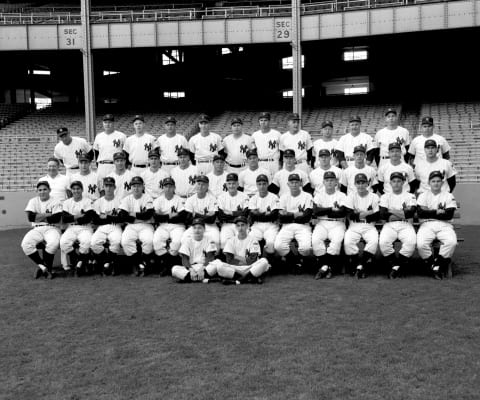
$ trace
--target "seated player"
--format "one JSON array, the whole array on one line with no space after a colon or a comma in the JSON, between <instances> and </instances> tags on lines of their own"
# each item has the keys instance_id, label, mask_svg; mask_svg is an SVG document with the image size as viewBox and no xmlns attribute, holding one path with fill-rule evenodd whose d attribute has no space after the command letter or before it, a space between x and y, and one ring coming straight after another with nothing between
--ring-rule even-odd
<instances>
[{"instance_id":1,"label":"seated player","mask_svg":"<svg viewBox=\"0 0 480 400\"><path fill-rule=\"evenodd\" d=\"M454 216L457 205L454 197L451 193L442 190L444 177L442 171L433 171L429 177L430 191L426 191L419 195L417 202L418 209L417 213L421 224L417 233L417 246L420 257L430 266L435 279L442 279L444 273L448 267L456 247L457 243L457 238L451 222ZM441 242L438 257L434 257L431 246L435 238Z\"/></svg>"},{"instance_id":2,"label":"seated player","mask_svg":"<svg viewBox=\"0 0 480 400\"><path fill-rule=\"evenodd\" d=\"M50 185L45 181L41 181L37 183L37 196L29 200L25 210L27 214L28 221L32 224L32 228L23 238L21 245L23 251L37 266L34 277L37 279L43 276L53 278L52 268L54 256L59 247L61 233L58 224L60 223L62 212L62 207L61 202L50 197ZM36 246L45 241L45 249L41 258Z\"/></svg>"},{"instance_id":3,"label":"seated player","mask_svg":"<svg viewBox=\"0 0 480 400\"><path fill-rule=\"evenodd\" d=\"M182 261L182 265L176 265L172 267L172 277L176 279L179 283L196 282L201 282L208 283L217 273L215 265L210 262L213 260L217 251L217 247L214 241L209 237L205 235L205 225L202 218L195 218L192 222L191 231L191 235L183 239L179 251Z\"/></svg>"},{"instance_id":4,"label":"seated player","mask_svg":"<svg viewBox=\"0 0 480 400\"><path fill-rule=\"evenodd\" d=\"M346 228L345 225L345 218L346 214L345 205L346 195L336 189L338 183L336 175L333 171L328 171L324 173L324 188L314 197L313 202L314 206L313 211L313 216L318 218L312 236L312 242L313 254L317 257L319 269L314 279L332 278L332 266L337 265ZM327 249L326 245L326 240L330 241Z\"/></svg>"},{"instance_id":5,"label":"seated player","mask_svg":"<svg viewBox=\"0 0 480 400\"><path fill-rule=\"evenodd\" d=\"M153 199L147 194L143 194L144 184L143 180L139 175L131 179L131 183L132 193L122 200L120 206L120 217L122 221L128 223L122 235L121 245L125 254L131 261L134 273L138 276L145 276L147 264L153 251L153 239L154 229L152 224L154 211L153 204ZM140 242L141 249L137 251L137 241Z\"/></svg>"},{"instance_id":6,"label":"seated player","mask_svg":"<svg viewBox=\"0 0 480 400\"><path fill-rule=\"evenodd\" d=\"M244 193L251 197L257 193L256 180L257 177L262 174L270 177L270 172L267 170L259 166L259 160L256 149L252 149L247 151L247 160L248 168L239 173L239 186Z\"/></svg>"},{"instance_id":7,"label":"seated player","mask_svg":"<svg viewBox=\"0 0 480 400\"><path fill-rule=\"evenodd\" d=\"M349 226L344 237L344 247L346 255L350 257L351 263L355 268L354 273L358 279L366 278L367 270L369 265L378 248L379 235L374 223L379 219L379 200L378 196L368 190L368 178L363 174L358 174L355 178L356 192L350 192L345 201L345 206L349 221ZM361 253L357 244L363 239L365 243L364 249Z\"/></svg>"},{"instance_id":8,"label":"seated player","mask_svg":"<svg viewBox=\"0 0 480 400\"><path fill-rule=\"evenodd\" d=\"M91 249L95 256L97 263L101 268L102 273L115 275L118 273L117 262L117 257L120 251L121 239L123 234L121 219L119 216L120 199L114 196L115 190L115 180L111 177L104 177L103 184L105 195L94 202L93 207L95 214L93 218L93 223L98 227L91 237ZM108 242L108 251L104 248Z\"/></svg>"},{"instance_id":9,"label":"seated player","mask_svg":"<svg viewBox=\"0 0 480 400\"><path fill-rule=\"evenodd\" d=\"M261 254L260 246L257 240L252 236L248 234L248 219L244 216L239 216L235 218L235 225L238 233L235 236L228 239L224 249L224 253L226 257L226 263L218 259L211 262L210 265L215 266L218 274L223 280L223 284L257 283L259 284L263 283L261 276L271 268L266 258L259 258Z\"/></svg>"},{"instance_id":10,"label":"seated player","mask_svg":"<svg viewBox=\"0 0 480 400\"><path fill-rule=\"evenodd\" d=\"M380 218L386 221L380 233L379 240L379 244L382 255L386 258L391 269L388 278L393 279L399 276L401 267L406 266L415 249L416 241L416 234L413 225L413 219L416 209L416 200L414 195L403 190L405 178L403 174L395 171L390 177L390 181L392 188L392 192L381 196L379 205L380 209ZM397 239L402 243L397 257L395 253L394 243Z\"/></svg>"},{"instance_id":11,"label":"seated player","mask_svg":"<svg viewBox=\"0 0 480 400\"><path fill-rule=\"evenodd\" d=\"M148 152L148 159L149 167L142 172L141 177L143 178L145 187L145 193L149 195L154 199L158 198L163 192L163 188L162 183L165 178L169 177L169 173L161 168L159 148L155 148Z\"/></svg>"},{"instance_id":12,"label":"seated player","mask_svg":"<svg viewBox=\"0 0 480 400\"><path fill-rule=\"evenodd\" d=\"M62 221L69 226L62 235L60 239L60 249L70 257L70 264L75 266L75 271L79 276L86 271L90 250L91 239L93 232L92 222L94 214L91 199L83 196L83 184L79 181L73 181L70 186L73 197L66 200L63 204L63 208ZM78 258L75 250L74 245L78 241ZM69 271L70 265L63 265L64 270Z\"/></svg>"},{"instance_id":13,"label":"seated player","mask_svg":"<svg viewBox=\"0 0 480 400\"><path fill-rule=\"evenodd\" d=\"M166 178L162 184L164 191L158 198L154 200L153 205L155 211L154 216L154 220L158 225L153 237L153 246L156 257L160 267L160 276L166 276L171 270L179 251L182 237L185 231L185 222L186 214L182 198L175 193L175 182L173 178Z\"/></svg>"}]
</instances>

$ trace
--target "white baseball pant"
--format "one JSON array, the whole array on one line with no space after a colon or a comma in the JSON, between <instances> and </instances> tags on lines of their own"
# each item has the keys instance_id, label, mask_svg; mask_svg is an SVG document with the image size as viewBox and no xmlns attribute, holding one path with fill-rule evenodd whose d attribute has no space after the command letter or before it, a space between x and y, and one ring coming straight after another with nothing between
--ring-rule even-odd
<instances>
[{"instance_id":1,"label":"white baseball pant","mask_svg":"<svg viewBox=\"0 0 480 400\"><path fill-rule=\"evenodd\" d=\"M279 231L279 225L269 222L255 222L251 228L250 233L255 239L259 241L263 239L265 240L265 246L264 248L267 254L273 254L275 251L274 243Z\"/></svg>"},{"instance_id":2,"label":"white baseball pant","mask_svg":"<svg viewBox=\"0 0 480 400\"><path fill-rule=\"evenodd\" d=\"M380 233L379 240L379 245L381 253L385 257L395 253L393 243L398 239L402 244L399 254L400 254L406 257L411 257L414 253L416 242L416 234L413 225L405 221L396 221L385 223Z\"/></svg>"},{"instance_id":3,"label":"white baseball pant","mask_svg":"<svg viewBox=\"0 0 480 400\"><path fill-rule=\"evenodd\" d=\"M72 168L74 169L68 168L65 169L66 173L65 175L68 177L72 177L74 175L79 173L79 169L78 167L76 168Z\"/></svg>"},{"instance_id":4,"label":"white baseball pant","mask_svg":"<svg viewBox=\"0 0 480 400\"><path fill-rule=\"evenodd\" d=\"M103 178L104 178L111 173L114 172L115 168L114 164L104 164L98 163L97 171L97 175L99 180L103 185Z\"/></svg>"},{"instance_id":5,"label":"white baseball pant","mask_svg":"<svg viewBox=\"0 0 480 400\"><path fill-rule=\"evenodd\" d=\"M169 177L171 174L171 170L178 165L178 162L171 162L163 163L162 161L161 169L168 173Z\"/></svg>"},{"instance_id":6,"label":"white baseball pant","mask_svg":"<svg viewBox=\"0 0 480 400\"><path fill-rule=\"evenodd\" d=\"M229 173L236 173L238 176L242 171L247 169L247 167L245 163L243 163L241 167L233 167L227 164L226 171Z\"/></svg>"},{"instance_id":7,"label":"white baseball pant","mask_svg":"<svg viewBox=\"0 0 480 400\"><path fill-rule=\"evenodd\" d=\"M279 161L278 160L274 160L272 161L259 161L259 167L262 168L263 168L270 172L270 176L273 177L275 173L279 171L280 169Z\"/></svg>"},{"instance_id":8,"label":"white baseball pant","mask_svg":"<svg viewBox=\"0 0 480 400\"><path fill-rule=\"evenodd\" d=\"M148 167L142 168L138 167L134 167L132 164L131 169L132 174L133 172L133 176L142 176L142 174L146 171Z\"/></svg>"},{"instance_id":9,"label":"white baseball pant","mask_svg":"<svg viewBox=\"0 0 480 400\"><path fill-rule=\"evenodd\" d=\"M243 277L249 272L255 277L259 277L269 270L270 266L266 258L261 258L250 265L232 265L221 261L217 259L211 262L209 265L215 264L218 275L223 278L233 279L235 272L239 274Z\"/></svg>"},{"instance_id":10,"label":"white baseball pant","mask_svg":"<svg viewBox=\"0 0 480 400\"><path fill-rule=\"evenodd\" d=\"M368 223L356 222L352 222L349 226L348 230L345 232L344 241L344 248L346 255L357 255L359 252L358 243L362 238L365 242L365 246L363 250L371 254L375 254L378 248L379 236L378 232L374 224Z\"/></svg>"},{"instance_id":11,"label":"white baseball pant","mask_svg":"<svg viewBox=\"0 0 480 400\"><path fill-rule=\"evenodd\" d=\"M216 245L218 249L220 245L220 233L218 228L217 225L213 224L205 224L205 236L208 236ZM192 227L189 227L184 233L182 237L182 241L187 238L192 238L193 236L193 231Z\"/></svg>"},{"instance_id":12,"label":"white baseball pant","mask_svg":"<svg viewBox=\"0 0 480 400\"><path fill-rule=\"evenodd\" d=\"M181 245L182 237L185 231L185 227L179 224L161 223L157 228L153 236L153 247L154 251L157 256L161 256L169 252L173 256L178 255L178 252ZM167 239L171 239L168 251L167 248Z\"/></svg>"},{"instance_id":13,"label":"white baseball pant","mask_svg":"<svg viewBox=\"0 0 480 400\"><path fill-rule=\"evenodd\" d=\"M135 223L131 224L128 224L124 231L122 235L121 244L122 247L126 256L131 256L137 253L137 240L140 240L141 244L141 249L143 254L151 254L153 250L153 238L154 230L152 225L148 223Z\"/></svg>"},{"instance_id":14,"label":"white baseball pant","mask_svg":"<svg viewBox=\"0 0 480 400\"><path fill-rule=\"evenodd\" d=\"M290 251L290 243L294 238L298 243L298 251L303 256L309 255L312 249L312 231L309 225L294 223L287 224L284 224L280 230L275 240L275 244L274 245L275 249L280 256L286 256Z\"/></svg>"},{"instance_id":15,"label":"white baseball pant","mask_svg":"<svg viewBox=\"0 0 480 400\"><path fill-rule=\"evenodd\" d=\"M236 228L234 223L225 223L221 226L220 235L220 248L223 249L229 239L235 237L236 233L237 233Z\"/></svg>"},{"instance_id":16,"label":"white baseball pant","mask_svg":"<svg viewBox=\"0 0 480 400\"><path fill-rule=\"evenodd\" d=\"M177 265L172 267L172 277L182 280L184 280L186 276L189 272L189 269L183 266ZM197 270L203 270L208 273L209 276L213 276L217 274L216 264L210 263L206 266L204 266L200 264L195 264L190 267L193 268Z\"/></svg>"},{"instance_id":17,"label":"white baseball pant","mask_svg":"<svg viewBox=\"0 0 480 400\"><path fill-rule=\"evenodd\" d=\"M196 166L198 173L202 175L206 175L212 171L213 169L213 165L212 160L196 160Z\"/></svg>"},{"instance_id":18,"label":"white baseball pant","mask_svg":"<svg viewBox=\"0 0 480 400\"><path fill-rule=\"evenodd\" d=\"M325 255L325 253L332 255L339 255L341 250L343 240L346 229L344 221L336 221L320 220L315 227L312 236L312 240L313 254L318 257ZM328 238L330 242L328 248L326 247L325 242Z\"/></svg>"},{"instance_id":19,"label":"white baseball pant","mask_svg":"<svg viewBox=\"0 0 480 400\"><path fill-rule=\"evenodd\" d=\"M107 224L99 226L92 236L91 241L91 249L94 254L100 254L104 249L104 245L108 239L109 245L109 250L117 255L120 251L120 247L122 235L122 230L120 226L121 225Z\"/></svg>"},{"instance_id":20,"label":"white baseball pant","mask_svg":"<svg viewBox=\"0 0 480 400\"><path fill-rule=\"evenodd\" d=\"M309 163L308 164L306 160L300 160L302 161L297 161L296 168L297 168L303 171L307 174L307 177L310 174L311 170ZM303 182L303 186L304 185L307 183Z\"/></svg>"},{"instance_id":21,"label":"white baseball pant","mask_svg":"<svg viewBox=\"0 0 480 400\"><path fill-rule=\"evenodd\" d=\"M439 221L431 221L423 222L417 232L417 246L419 255L423 259L428 259L432 254L432 250L431 245L434 239L438 239L441 243L439 251L439 255L445 258L450 258L453 256L457 243L457 237L452 225L448 222L437 220Z\"/></svg>"},{"instance_id":22,"label":"white baseball pant","mask_svg":"<svg viewBox=\"0 0 480 400\"><path fill-rule=\"evenodd\" d=\"M91 239L93 232L92 226L87 225L70 225L62 235L60 239L60 248L63 252L67 254L74 250L73 244L78 240L79 244L79 254L88 254L90 249Z\"/></svg>"},{"instance_id":23,"label":"white baseball pant","mask_svg":"<svg viewBox=\"0 0 480 400\"><path fill-rule=\"evenodd\" d=\"M27 256L34 254L37 250L36 246L41 242L45 242L45 251L51 254L55 254L58 249L60 245L60 239L61 233L59 228L55 226L47 225L44 225L35 227L28 232L27 232L22 241L21 244L22 249Z\"/></svg>"}]
</instances>

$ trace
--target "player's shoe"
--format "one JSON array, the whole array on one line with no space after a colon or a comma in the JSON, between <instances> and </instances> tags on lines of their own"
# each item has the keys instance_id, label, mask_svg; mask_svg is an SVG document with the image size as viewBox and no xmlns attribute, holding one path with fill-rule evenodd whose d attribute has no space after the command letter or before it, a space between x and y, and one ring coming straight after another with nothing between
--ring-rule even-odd
<instances>
[{"instance_id":1,"label":"player's shoe","mask_svg":"<svg viewBox=\"0 0 480 400\"><path fill-rule=\"evenodd\" d=\"M83 262L79 260L75 266L75 273L77 277L80 277L83 273Z\"/></svg>"},{"instance_id":2,"label":"player's shoe","mask_svg":"<svg viewBox=\"0 0 480 400\"><path fill-rule=\"evenodd\" d=\"M47 269L44 274L45 274L45 278L49 279L53 279L55 278L55 274L51 271Z\"/></svg>"},{"instance_id":3,"label":"player's shoe","mask_svg":"<svg viewBox=\"0 0 480 400\"><path fill-rule=\"evenodd\" d=\"M138 276L136 277L144 277L145 275L145 268L146 268L144 263L139 263L138 266L136 275Z\"/></svg>"},{"instance_id":4,"label":"player's shoe","mask_svg":"<svg viewBox=\"0 0 480 400\"><path fill-rule=\"evenodd\" d=\"M440 266L437 265L432 268L433 278L437 280L442 280L443 278Z\"/></svg>"},{"instance_id":5,"label":"player's shoe","mask_svg":"<svg viewBox=\"0 0 480 400\"><path fill-rule=\"evenodd\" d=\"M332 276L331 268L327 265L323 265L319 270L315 276L315 280L322 279L330 279Z\"/></svg>"},{"instance_id":6,"label":"player's shoe","mask_svg":"<svg viewBox=\"0 0 480 400\"><path fill-rule=\"evenodd\" d=\"M366 278L365 269L364 271L363 265L358 265L354 273L357 278L358 279L362 279Z\"/></svg>"},{"instance_id":7,"label":"player's shoe","mask_svg":"<svg viewBox=\"0 0 480 400\"><path fill-rule=\"evenodd\" d=\"M223 285L240 285L240 281L232 279L223 279L222 282Z\"/></svg>"},{"instance_id":8,"label":"player's shoe","mask_svg":"<svg viewBox=\"0 0 480 400\"><path fill-rule=\"evenodd\" d=\"M400 273L399 274L400 267L398 266L394 266L390 271L388 277L390 279L395 279L399 277Z\"/></svg>"},{"instance_id":9,"label":"player's shoe","mask_svg":"<svg viewBox=\"0 0 480 400\"><path fill-rule=\"evenodd\" d=\"M103 265L103 267L101 273L103 275L107 275L107 276L112 274L112 264L109 262L105 262Z\"/></svg>"},{"instance_id":10,"label":"player's shoe","mask_svg":"<svg viewBox=\"0 0 480 400\"><path fill-rule=\"evenodd\" d=\"M38 279L45 276L45 274L43 270L41 269L43 268L37 267L36 272L35 270L34 278L37 279Z\"/></svg>"}]
</instances>

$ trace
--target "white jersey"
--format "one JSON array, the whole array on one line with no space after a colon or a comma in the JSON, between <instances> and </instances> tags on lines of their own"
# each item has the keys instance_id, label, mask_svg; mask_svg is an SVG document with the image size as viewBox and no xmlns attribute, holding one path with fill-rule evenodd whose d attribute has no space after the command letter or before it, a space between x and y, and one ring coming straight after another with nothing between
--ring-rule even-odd
<instances>
[{"instance_id":1,"label":"white jersey","mask_svg":"<svg viewBox=\"0 0 480 400\"><path fill-rule=\"evenodd\" d=\"M134 175L130 170L125 170L124 174L118 175L116 171L114 171L107 176L114 178L115 182L115 189L114 196L117 198L122 199L128 195L129 195L131 191L131 187L130 183Z\"/></svg>"},{"instance_id":2,"label":"white jersey","mask_svg":"<svg viewBox=\"0 0 480 400\"><path fill-rule=\"evenodd\" d=\"M100 197L101 182L99 180L97 173L93 172L88 173L90 174L84 175L80 174L80 173L70 176L70 183L76 181L80 181L83 186L83 196L89 198L94 201Z\"/></svg>"},{"instance_id":3,"label":"white jersey","mask_svg":"<svg viewBox=\"0 0 480 400\"><path fill-rule=\"evenodd\" d=\"M287 193L281 196L279 202L279 208L286 211L290 213L302 212L308 209L313 209L313 200L312 195L306 192L302 191L296 196L292 196L291 193Z\"/></svg>"},{"instance_id":4,"label":"white jersey","mask_svg":"<svg viewBox=\"0 0 480 400\"><path fill-rule=\"evenodd\" d=\"M410 135L408 130L400 126L395 129L390 129L386 126L378 131L375 136L375 143L378 148L380 153L380 157L389 157L389 144L393 143L397 143L401 145L401 151L404 156L406 152L405 146L410 146Z\"/></svg>"},{"instance_id":5,"label":"white jersey","mask_svg":"<svg viewBox=\"0 0 480 400\"><path fill-rule=\"evenodd\" d=\"M57 174L54 179L49 175L41 177L38 181L46 181L49 183L51 191L49 196L61 202L68 198L67 193L70 189L70 178L62 174Z\"/></svg>"},{"instance_id":6,"label":"white jersey","mask_svg":"<svg viewBox=\"0 0 480 400\"><path fill-rule=\"evenodd\" d=\"M379 206L385 208L389 210L402 210L404 204L408 207L416 206L417 204L416 200L414 195L410 193L402 191L400 194L390 193L386 193L381 196Z\"/></svg>"},{"instance_id":7,"label":"white jersey","mask_svg":"<svg viewBox=\"0 0 480 400\"><path fill-rule=\"evenodd\" d=\"M171 176L174 180L176 189L175 190L176 194L180 196L185 198L195 194L196 184L195 178L199 174L196 166L190 165L187 169L182 169L178 166L174 167L171 171Z\"/></svg>"},{"instance_id":8,"label":"white jersey","mask_svg":"<svg viewBox=\"0 0 480 400\"><path fill-rule=\"evenodd\" d=\"M57 143L54 149L54 156L58 159L62 161L66 168L75 168L79 166L78 160L78 156L82 153L87 153L91 150L91 146L85 139L78 137L72 136L71 138L72 140L70 144L66 145L61 141Z\"/></svg>"},{"instance_id":9,"label":"white jersey","mask_svg":"<svg viewBox=\"0 0 480 400\"><path fill-rule=\"evenodd\" d=\"M338 208L342 207L346 205L346 195L342 192L336 190L331 194L327 193L325 189L322 189L319 193L314 196L313 202L318 206L322 208L328 208L333 207ZM324 215L316 217L319 219L324 219L329 220L329 216Z\"/></svg>"},{"instance_id":10,"label":"white jersey","mask_svg":"<svg viewBox=\"0 0 480 400\"><path fill-rule=\"evenodd\" d=\"M449 152L451 148L447 141L444 137L434 133L428 137L421 135L416 136L412 141L408 151L410 154L415 156L414 161L414 165L422 161L426 161L426 158L424 146L426 140L434 140L436 143L438 148L437 155L440 158L442 158L443 153Z\"/></svg>"},{"instance_id":11,"label":"white jersey","mask_svg":"<svg viewBox=\"0 0 480 400\"><path fill-rule=\"evenodd\" d=\"M272 181L272 177L269 171L263 168L258 167L255 171L248 168L240 172L238 176L239 180L239 186L244 188L244 193L250 196L254 195L257 191L256 180L259 175L263 174L267 176L270 183Z\"/></svg>"},{"instance_id":12,"label":"white jersey","mask_svg":"<svg viewBox=\"0 0 480 400\"><path fill-rule=\"evenodd\" d=\"M175 194L171 199L167 199L164 193L157 198L153 202L153 206L156 214L165 215L173 213L179 213L184 211L184 200L179 196Z\"/></svg>"},{"instance_id":13,"label":"white jersey","mask_svg":"<svg viewBox=\"0 0 480 400\"><path fill-rule=\"evenodd\" d=\"M432 210L446 209L451 208L457 209L457 204L453 194L442 190L439 194L434 194L430 191L425 192L420 194L417 200L418 206Z\"/></svg>"},{"instance_id":14,"label":"white jersey","mask_svg":"<svg viewBox=\"0 0 480 400\"><path fill-rule=\"evenodd\" d=\"M233 165L244 165L247 159L246 154L248 149L252 148L253 143L252 136L243 133L239 137L235 137L232 133L223 139L223 144L225 151L227 155L226 162Z\"/></svg>"},{"instance_id":15,"label":"white jersey","mask_svg":"<svg viewBox=\"0 0 480 400\"><path fill-rule=\"evenodd\" d=\"M329 168L325 170L319 167L310 172L309 177L311 185L314 189L314 195L320 192L320 191L324 186L324 172L330 171L334 173L336 177L338 182L340 182L343 172L340 168L334 166L330 166ZM339 190L339 187L336 188Z\"/></svg>"},{"instance_id":16,"label":"white jersey","mask_svg":"<svg viewBox=\"0 0 480 400\"><path fill-rule=\"evenodd\" d=\"M194 154L195 160L212 161L214 156L221 150L223 149L222 138L218 134L211 132L208 133L208 135L204 136L199 132L191 137L188 143L188 147L190 151Z\"/></svg>"},{"instance_id":17,"label":"white jersey","mask_svg":"<svg viewBox=\"0 0 480 400\"><path fill-rule=\"evenodd\" d=\"M307 161L307 151L311 149L313 146L310 134L306 131L300 129L297 133L293 134L289 131L288 131L281 135L280 142L280 149L282 152L288 149L294 150L295 154L296 161L298 162Z\"/></svg>"},{"instance_id":18,"label":"white jersey","mask_svg":"<svg viewBox=\"0 0 480 400\"><path fill-rule=\"evenodd\" d=\"M117 216L120 208L121 199L115 198L108 200L103 196L95 201L93 204L93 208L97 215L105 214L106 215Z\"/></svg>"},{"instance_id":19,"label":"white jersey","mask_svg":"<svg viewBox=\"0 0 480 400\"><path fill-rule=\"evenodd\" d=\"M29 200L25 209L25 211L32 212L38 214L49 214L53 215L62 212L62 205L60 201L51 197L45 201L41 201L38 196ZM42 222L32 222L32 226L45 225L49 225L49 223L46 221Z\"/></svg>"},{"instance_id":20,"label":"white jersey","mask_svg":"<svg viewBox=\"0 0 480 400\"><path fill-rule=\"evenodd\" d=\"M188 143L186 138L182 135L177 133L171 137L164 134L159 137L156 142L156 147L159 147L160 151L160 159L162 163L173 163L178 162L178 152L181 148L188 149Z\"/></svg>"},{"instance_id":21,"label":"white jersey","mask_svg":"<svg viewBox=\"0 0 480 400\"><path fill-rule=\"evenodd\" d=\"M94 150L99 152L98 156L97 161L113 161L113 154L122 151L124 147L126 139L126 134L116 130L109 134L105 132L99 133L95 138L93 146Z\"/></svg>"},{"instance_id":22,"label":"white jersey","mask_svg":"<svg viewBox=\"0 0 480 400\"><path fill-rule=\"evenodd\" d=\"M405 177L405 182L403 188L404 191L410 191L410 183L416 179L413 169L410 165L402 161L399 165L394 165L389 161L382 164L377 171L378 175L378 181L383 182L384 184L384 192L389 194L392 190L390 182L390 177L393 172L399 172Z\"/></svg>"},{"instance_id":23,"label":"white jersey","mask_svg":"<svg viewBox=\"0 0 480 400\"><path fill-rule=\"evenodd\" d=\"M158 197L162 194L164 190L163 185L163 180L170 176L166 171L161 168L154 172L149 168L142 173L141 177L143 178L145 187L145 193L149 195L154 199Z\"/></svg>"},{"instance_id":24,"label":"white jersey","mask_svg":"<svg viewBox=\"0 0 480 400\"><path fill-rule=\"evenodd\" d=\"M350 132L340 137L337 146L337 150L343 152L346 160L349 165L352 165L354 160L353 157L353 151L356 146L363 146L367 152L375 148L374 142L371 136L364 132L360 132L357 136L353 136Z\"/></svg>"},{"instance_id":25,"label":"white jersey","mask_svg":"<svg viewBox=\"0 0 480 400\"><path fill-rule=\"evenodd\" d=\"M442 187L442 191L450 191L450 189L447 180L448 179L457 174L457 172L450 161L441 158L437 158L437 160L433 162L426 161L421 161L415 165L415 170L414 170L417 180L419 180L420 184L418 191L420 193L430 190L429 183L429 177L430 173L434 171L439 171L443 173L444 179Z\"/></svg>"},{"instance_id":26,"label":"white jersey","mask_svg":"<svg viewBox=\"0 0 480 400\"><path fill-rule=\"evenodd\" d=\"M279 149L281 133L274 129L270 129L268 133L264 133L260 130L255 131L252 135L253 147L257 149L258 156L260 161L269 160L279 160L280 155L279 153Z\"/></svg>"},{"instance_id":27,"label":"white jersey","mask_svg":"<svg viewBox=\"0 0 480 400\"><path fill-rule=\"evenodd\" d=\"M193 237L187 237L183 240L179 250L179 253L183 254L189 257L190 265L199 264L204 265L206 260L206 254L209 253L216 252L217 248L215 242L205 235L202 240L198 241L193 238Z\"/></svg>"},{"instance_id":28,"label":"white jersey","mask_svg":"<svg viewBox=\"0 0 480 400\"><path fill-rule=\"evenodd\" d=\"M129 161L134 165L148 165L148 155L149 151L155 147L155 137L147 133L143 133L142 135L135 134L127 138L125 142L124 149L129 155Z\"/></svg>"},{"instance_id":29,"label":"white jersey","mask_svg":"<svg viewBox=\"0 0 480 400\"><path fill-rule=\"evenodd\" d=\"M344 170L340 181L341 185L346 186L347 188L347 193L354 192L356 191L355 180L355 176L360 173L365 174L368 180L368 189L372 191L372 187L378 183L377 178L377 174L376 170L372 167L365 164L363 168L357 168L354 164Z\"/></svg>"},{"instance_id":30,"label":"white jersey","mask_svg":"<svg viewBox=\"0 0 480 400\"><path fill-rule=\"evenodd\" d=\"M288 169L283 168L274 175L272 183L276 185L280 190L278 194L280 196L286 193L290 193L290 190L288 186L288 179L289 175L294 173L299 175L302 181L302 187L303 187L310 182L308 175L304 171L297 168L291 171L286 170Z\"/></svg>"},{"instance_id":31,"label":"white jersey","mask_svg":"<svg viewBox=\"0 0 480 400\"><path fill-rule=\"evenodd\" d=\"M73 216L75 216L84 213L93 209L93 203L91 199L82 196L82 200L76 201L72 198L65 200L63 204L63 211L68 213Z\"/></svg>"},{"instance_id":32,"label":"white jersey","mask_svg":"<svg viewBox=\"0 0 480 400\"><path fill-rule=\"evenodd\" d=\"M195 194L187 199L185 203L185 210L190 213L204 215L211 212L217 212L218 208L217 199L211 194L207 192L204 198L198 198L198 194Z\"/></svg>"},{"instance_id":33,"label":"white jersey","mask_svg":"<svg viewBox=\"0 0 480 400\"><path fill-rule=\"evenodd\" d=\"M249 198L246 194L242 192L237 192L236 196L232 196L228 191L219 196L217 200L218 204L218 208L224 211L232 211L230 212L245 210L248 206Z\"/></svg>"},{"instance_id":34,"label":"white jersey","mask_svg":"<svg viewBox=\"0 0 480 400\"><path fill-rule=\"evenodd\" d=\"M140 198L136 199L133 194L131 194L121 200L120 206L120 210L125 210L131 217L136 217L136 213L140 213L153 208L153 200L150 196L146 194L142 194ZM140 220L135 218L134 223L149 223L153 222L153 219L145 220Z\"/></svg>"},{"instance_id":35,"label":"white jersey","mask_svg":"<svg viewBox=\"0 0 480 400\"><path fill-rule=\"evenodd\" d=\"M267 194L265 197L261 197L259 194L255 194L254 196L250 198L248 206L249 210L257 210L261 213L267 213L276 210L280 209L279 201L279 197L271 192L267 192Z\"/></svg>"},{"instance_id":36,"label":"white jersey","mask_svg":"<svg viewBox=\"0 0 480 400\"><path fill-rule=\"evenodd\" d=\"M223 193L227 191L226 182L226 177L228 173L227 172L223 172L223 174L219 175L215 175L213 171L209 173L208 172L207 176L209 179L209 191L216 197L220 196Z\"/></svg>"},{"instance_id":37,"label":"white jersey","mask_svg":"<svg viewBox=\"0 0 480 400\"><path fill-rule=\"evenodd\" d=\"M379 197L375 194L371 192L367 192L367 195L363 196L360 196L357 191L348 194L345 201L344 206L356 212L360 212L373 211L373 213L379 212Z\"/></svg>"},{"instance_id":38,"label":"white jersey","mask_svg":"<svg viewBox=\"0 0 480 400\"><path fill-rule=\"evenodd\" d=\"M236 235L227 240L223 250L224 253L229 253L233 255L235 260L238 261L238 265L247 265L247 257L251 254L256 254L260 255L261 251L259 243L256 239L249 235L245 239L241 239Z\"/></svg>"},{"instance_id":39,"label":"white jersey","mask_svg":"<svg viewBox=\"0 0 480 400\"><path fill-rule=\"evenodd\" d=\"M313 142L313 154L316 160L316 166L315 164L316 167L319 161L319 151L321 150L328 149L331 154L331 164L335 166L339 163L338 162L335 156L335 151L339 142L335 139L332 139L326 142L323 138L319 138Z\"/></svg>"}]
</instances>

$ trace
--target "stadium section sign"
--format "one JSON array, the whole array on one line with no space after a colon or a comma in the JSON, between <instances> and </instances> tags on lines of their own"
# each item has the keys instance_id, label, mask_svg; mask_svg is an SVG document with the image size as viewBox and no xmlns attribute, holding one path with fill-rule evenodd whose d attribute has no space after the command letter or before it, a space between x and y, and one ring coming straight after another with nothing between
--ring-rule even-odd
<instances>
[{"instance_id":1,"label":"stadium section sign","mask_svg":"<svg viewBox=\"0 0 480 400\"><path fill-rule=\"evenodd\" d=\"M292 27L291 18L276 18L275 21L275 41L291 41L292 35L292 30L291 32Z\"/></svg>"}]
</instances>

